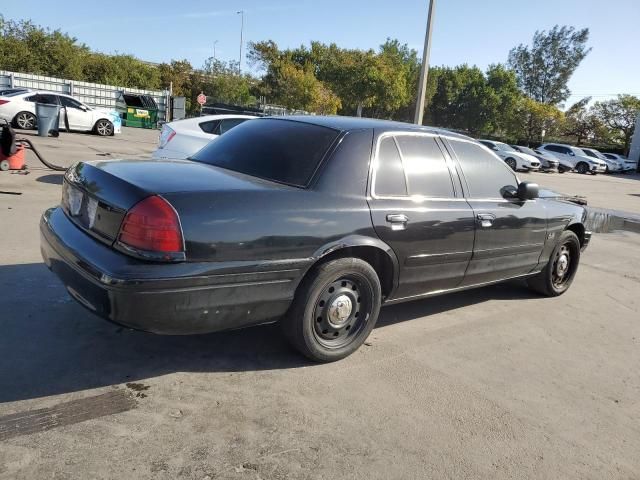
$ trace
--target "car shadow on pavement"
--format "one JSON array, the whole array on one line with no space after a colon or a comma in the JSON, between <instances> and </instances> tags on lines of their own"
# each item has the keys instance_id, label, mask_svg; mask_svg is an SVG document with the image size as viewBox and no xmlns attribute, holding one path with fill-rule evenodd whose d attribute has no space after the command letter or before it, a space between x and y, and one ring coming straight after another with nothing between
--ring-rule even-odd
<instances>
[{"instance_id":1,"label":"car shadow on pavement","mask_svg":"<svg viewBox=\"0 0 640 480\"><path fill-rule=\"evenodd\" d=\"M174 372L231 372L285 369L314 365L291 349L283 338L277 323L240 330L193 336L162 336L134 331L104 321L85 310L70 298L56 277L41 263L29 264L0 266L0 403L36 398L143 380ZM517 283L439 297L437 301L425 300L384 307L377 326L387 326L400 322L491 300L531 298L532 294Z\"/></svg>"},{"instance_id":2,"label":"car shadow on pavement","mask_svg":"<svg viewBox=\"0 0 640 480\"><path fill-rule=\"evenodd\" d=\"M60 173L62 174L49 174L41 176L36 179L36 181L43 183L51 184L56 185L62 185L64 177L64 173Z\"/></svg>"}]
</instances>

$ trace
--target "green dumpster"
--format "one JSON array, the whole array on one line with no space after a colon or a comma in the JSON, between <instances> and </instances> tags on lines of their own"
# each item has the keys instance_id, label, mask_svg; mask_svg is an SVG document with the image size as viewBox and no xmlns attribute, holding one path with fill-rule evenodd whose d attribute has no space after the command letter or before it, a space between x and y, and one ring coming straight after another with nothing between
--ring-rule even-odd
<instances>
[{"instance_id":1,"label":"green dumpster","mask_svg":"<svg viewBox=\"0 0 640 480\"><path fill-rule=\"evenodd\" d=\"M157 127L158 117L158 107L154 99L150 95L128 94L121 91L116 101L116 110L121 117L123 126L152 129Z\"/></svg>"}]
</instances>

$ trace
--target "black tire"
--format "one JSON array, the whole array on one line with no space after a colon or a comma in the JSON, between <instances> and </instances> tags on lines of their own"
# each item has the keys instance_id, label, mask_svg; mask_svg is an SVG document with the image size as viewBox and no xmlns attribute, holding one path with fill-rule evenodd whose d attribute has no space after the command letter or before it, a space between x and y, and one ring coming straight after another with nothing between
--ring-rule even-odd
<instances>
[{"instance_id":1,"label":"black tire","mask_svg":"<svg viewBox=\"0 0 640 480\"><path fill-rule=\"evenodd\" d=\"M585 174L589 172L589 168L587 163L583 162L579 162L576 166L575 168L577 172L581 174Z\"/></svg>"},{"instance_id":2,"label":"black tire","mask_svg":"<svg viewBox=\"0 0 640 480\"><path fill-rule=\"evenodd\" d=\"M563 174L567 171L566 169L562 167L558 167L558 172L559 174Z\"/></svg>"},{"instance_id":3,"label":"black tire","mask_svg":"<svg viewBox=\"0 0 640 480\"><path fill-rule=\"evenodd\" d=\"M37 126L37 118L32 112L22 111L15 115L13 122L15 127L28 130L35 129Z\"/></svg>"},{"instance_id":4,"label":"black tire","mask_svg":"<svg viewBox=\"0 0 640 480\"><path fill-rule=\"evenodd\" d=\"M99 119L96 123L94 127L94 131L100 136L114 136L114 127L112 123L108 120L104 119Z\"/></svg>"},{"instance_id":5,"label":"black tire","mask_svg":"<svg viewBox=\"0 0 640 480\"><path fill-rule=\"evenodd\" d=\"M280 321L283 332L294 348L310 359L319 362L331 362L345 358L359 348L369 335L377 320L381 304L381 291L380 282L376 272L370 264L358 258L341 258L321 264L313 269L304 279L298 289L292 304L286 316Z\"/></svg>"},{"instance_id":6,"label":"black tire","mask_svg":"<svg viewBox=\"0 0 640 480\"><path fill-rule=\"evenodd\" d=\"M578 238L574 232L566 229L561 235L550 257L549 261L543 270L535 276L527 279L528 286L532 289L543 295L551 297L559 296L567 291L574 279L578 268L580 257L580 243ZM561 260L564 255L565 261Z\"/></svg>"},{"instance_id":7,"label":"black tire","mask_svg":"<svg viewBox=\"0 0 640 480\"><path fill-rule=\"evenodd\" d=\"M505 158L505 163L514 171L518 170L517 169L517 163L515 159L510 157L506 159Z\"/></svg>"}]
</instances>

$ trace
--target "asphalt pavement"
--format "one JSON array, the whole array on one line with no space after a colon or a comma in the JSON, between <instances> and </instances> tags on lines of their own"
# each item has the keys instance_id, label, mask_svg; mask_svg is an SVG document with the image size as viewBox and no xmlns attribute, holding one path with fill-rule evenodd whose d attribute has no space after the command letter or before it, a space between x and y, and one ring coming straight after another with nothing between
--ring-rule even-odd
<instances>
[{"instance_id":1,"label":"asphalt pavement","mask_svg":"<svg viewBox=\"0 0 640 480\"><path fill-rule=\"evenodd\" d=\"M399 479L430 478L473 479L541 478L548 479L640 479L640 296L640 234L624 231L596 235L582 258L577 278L567 294L553 299L538 297L519 281L385 308L367 344L352 356L334 364L318 365L307 362L287 346L275 325L202 336L168 337L131 331L100 320L75 303L40 260L38 222L42 210L59 202L61 174L46 170L29 157L29 175L0 172L0 190L22 195L0 194L0 479L68 478L207 479ZM62 165L81 159L145 157L156 147L157 131L125 129L122 136L103 138L80 134L63 134L59 139L35 139L49 160ZM591 205L640 214L640 177L588 175L521 174L557 191L587 197Z\"/></svg>"}]
</instances>

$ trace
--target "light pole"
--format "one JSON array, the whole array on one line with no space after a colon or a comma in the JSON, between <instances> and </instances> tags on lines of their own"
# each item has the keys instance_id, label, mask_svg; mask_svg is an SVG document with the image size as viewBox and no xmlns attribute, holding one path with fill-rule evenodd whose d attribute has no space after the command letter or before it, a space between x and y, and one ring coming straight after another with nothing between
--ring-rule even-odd
<instances>
[{"instance_id":1,"label":"light pole","mask_svg":"<svg viewBox=\"0 0 640 480\"><path fill-rule=\"evenodd\" d=\"M216 45L218 42L218 40L215 40L213 44L213 54L214 62L216 59Z\"/></svg>"},{"instance_id":2,"label":"light pole","mask_svg":"<svg viewBox=\"0 0 640 480\"><path fill-rule=\"evenodd\" d=\"M236 13L241 15L241 21L240 42L240 47L239 62L238 71L239 69L239 74L241 74L242 51L243 45L243 38L244 18L244 10L241 10Z\"/></svg>"},{"instance_id":3,"label":"light pole","mask_svg":"<svg viewBox=\"0 0 640 480\"><path fill-rule=\"evenodd\" d=\"M427 84L429 64L429 60L431 41L431 37L435 5L435 0L429 0L429 4L426 30L420 78L418 88L418 93L414 118L414 123L420 125L422 124L425 105L425 97Z\"/></svg>"}]
</instances>

